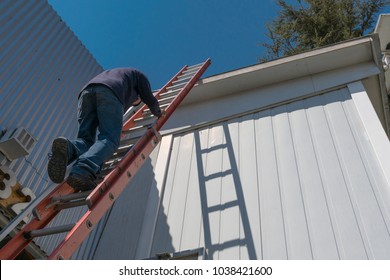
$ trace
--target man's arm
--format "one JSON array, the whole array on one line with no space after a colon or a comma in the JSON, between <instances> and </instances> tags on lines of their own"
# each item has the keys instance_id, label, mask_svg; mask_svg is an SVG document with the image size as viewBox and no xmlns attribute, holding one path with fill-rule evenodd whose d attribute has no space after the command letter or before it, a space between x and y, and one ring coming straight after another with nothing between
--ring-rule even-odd
<instances>
[{"instance_id":1,"label":"man's arm","mask_svg":"<svg viewBox=\"0 0 390 280\"><path fill-rule=\"evenodd\" d=\"M161 110L158 101L154 96L152 92L150 84L147 78L143 73L139 72L138 77L138 88L137 90L139 94L142 101L148 106L154 116L160 117L161 115Z\"/></svg>"}]
</instances>

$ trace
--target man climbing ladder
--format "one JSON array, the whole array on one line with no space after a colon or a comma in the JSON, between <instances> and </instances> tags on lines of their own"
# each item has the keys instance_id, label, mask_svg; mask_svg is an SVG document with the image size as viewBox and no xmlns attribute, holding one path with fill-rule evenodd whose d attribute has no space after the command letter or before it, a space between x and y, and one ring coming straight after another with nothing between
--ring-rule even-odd
<instances>
[{"instance_id":1,"label":"man climbing ladder","mask_svg":"<svg viewBox=\"0 0 390 280\"><path fill-rule=\"evenodd\" d=\"M51 155L48 164L48 174L50 179L55 183L61 183L64 179L67 167L71 162L75 161L69 176L66 181L73 189L82 191L91 190L97 186L95 182L98 173L102 165L115 151L119 145L123 122L122 121L124 113L132 106L136 106L143 101L149 108L154 116L161 117L161 110L157 99L153 96L149 81L145 75L138 70L131 68L117 68L115 69L107 70L98 75L91 80L84 86L79 95L78 110L78 132L76 140L69 140L63 137L56 138L53 142ZM97 129L99 129L99 134L96 140Z\"/></svg>"},{"instance_id":2,"label":"man climbing ladder","mask_svg":"<svg viewBox=\"0 0 390 280\"><path fill-rule=\"evenodd\" d=\"M113 157L119 157L114 160L110 159L104 164L99 176L103 176L98 185L90 192L78 192L68 183L69 179L56 186L52 191L39 202L33 212L34 218L0 249L0 259L15 259L29 243L36 237L64 232L68 232L63 240L49 255L48 259L69 259L83 241L99 222L106 211L110 208L132 179L161 139L159 131L190 91L211 63L209 58L205 62L192 66L185 66L163 87L153 96L160 102L158 108L148 103L150 101L142 100L148 105L142 105L134 111L132 116L125 122L122 128L122 135L119 150L124 147L125 152L115 152ZM82 217L74 224L46 227L56 217L61 210L85 205L89 208ZM8 226L0 233L9 232L13 229ZM65 175L60 174L59 178L53 178L59 181L63 180ZM68 162L73 153L63 161ZM161 115L156 120L152 115ZM135 100L130 99L128 105ZM159 109L165 112L160 114ZM140 93L140 99L144 98Z\"/></svg>"}]
</instances>

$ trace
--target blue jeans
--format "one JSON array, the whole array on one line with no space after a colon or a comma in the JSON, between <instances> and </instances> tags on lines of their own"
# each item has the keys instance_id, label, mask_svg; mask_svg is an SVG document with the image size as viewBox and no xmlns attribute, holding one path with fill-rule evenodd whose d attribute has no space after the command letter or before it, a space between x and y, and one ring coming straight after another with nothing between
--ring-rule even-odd
<instances>
[{"instance_id":1,"label":"blue jeans","mask_svg":"<svg viewBox=\"0 0 390 280\"><path fill-rule=\"evenodd\" d=\"M79 128L76 140L69 140L70 145L69 156L70 161L76 160L71 170L71 174L77 174L90 177L91 179L95 179L98 172L103 164L115 151L119 145L123 122L124 109L122 104L110 89L104 86L98 85L93 85L86 88L80 95L78 105L78 120ZM97 131L99 132L96 140Z\"/></svg>"}]
</instances>

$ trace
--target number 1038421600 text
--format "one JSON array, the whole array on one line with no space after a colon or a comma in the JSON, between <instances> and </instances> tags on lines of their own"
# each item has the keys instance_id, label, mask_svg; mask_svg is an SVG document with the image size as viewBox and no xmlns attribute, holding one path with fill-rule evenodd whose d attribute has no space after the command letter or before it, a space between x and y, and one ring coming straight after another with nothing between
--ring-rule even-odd
<instances>
[{"instance_id":1,"label":"number 1038421600 text","mask_svg":"<svg viewBox=\"0 0 390 280\"><path fill-rule=\"evenodd\" d=\"M213 267L212 272L213 270L213 275L243 275L241 276L248 275L252 276L255 275L272 275L272 268L270 267Z\"/></svg>"}]
</instances>

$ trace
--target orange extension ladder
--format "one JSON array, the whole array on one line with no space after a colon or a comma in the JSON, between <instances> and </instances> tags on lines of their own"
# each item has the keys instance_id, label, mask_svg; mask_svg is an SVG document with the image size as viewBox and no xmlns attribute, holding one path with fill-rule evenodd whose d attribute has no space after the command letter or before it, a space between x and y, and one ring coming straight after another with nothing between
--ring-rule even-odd
<instances>
[{"instance_id":1,"label":"orange extension ladder","mask_svg":"<svg viewBox=\"0 0 390 280\"><path fill-rule=\"evenodd\" d=\"M34 216L30 222L17 234L0 249L0 259L15 259L35 237L67 232L65 237L49 256L48 259L69 259L100 220L104 214L112 205L132 179L146 159L161 140L159 131L199 79L211 63L209 58L205 62L192 66L185 66L163 87L155 95L159 102L161 109L165 111L162 117L155 119L146 105L142 106L124 123L120 146L114 155L103 165L98 186L92 192L76 192L66 182L60 184L40 202L33 211ZM56 216L62 209L81 206L88 205L86 213L74 224L45 228Z\"/></svg>"}]
</instances>

